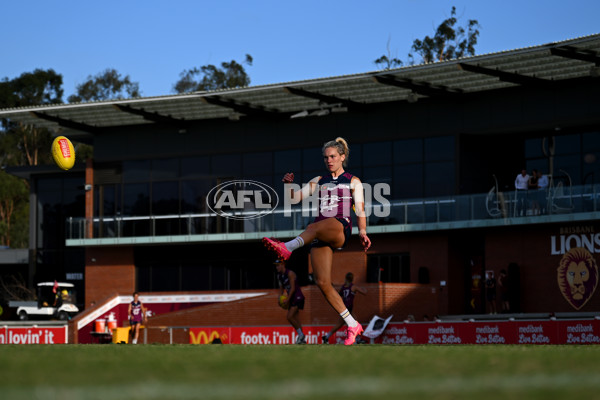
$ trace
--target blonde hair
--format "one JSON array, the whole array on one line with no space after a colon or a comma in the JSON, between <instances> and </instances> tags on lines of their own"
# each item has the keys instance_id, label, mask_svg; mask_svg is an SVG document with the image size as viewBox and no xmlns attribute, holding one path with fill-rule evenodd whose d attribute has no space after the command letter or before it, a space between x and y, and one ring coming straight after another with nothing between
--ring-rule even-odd
<instances>
[{"instance_id":1,"label":"blonde hair","mask_svg":"<svg viewBox=\"0 0 600 400\"><path fill-rule=\"evenodd\" d=\"M343 162L343 166L346 167L348 163L349 157L349 147L345 139L341 137L337 137L335 140L328 141L323 145L322 152L324 153L327 148L336 148L336 149L340 155L345 155L345 158Z\"/></svg>"}]
</instances>

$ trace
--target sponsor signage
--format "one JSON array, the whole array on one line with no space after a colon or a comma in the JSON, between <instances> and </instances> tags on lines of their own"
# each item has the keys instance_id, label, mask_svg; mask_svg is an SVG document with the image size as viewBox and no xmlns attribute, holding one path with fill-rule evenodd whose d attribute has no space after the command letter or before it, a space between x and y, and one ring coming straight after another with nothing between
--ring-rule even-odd
<instances>
[{"instance_id":1,"label":"sponsor signage","mask_svg":"<svg viewBox=\"0 0 600 400\"><path fill-rule=\"evenodd\" d=\"M381 344L433 344L442 345L467 344L600 344L600 320L573 320L517 321L463 322L441 323L429 322L407 323L390 323L382 334L370 342ZM218 338L223 344L233 344L282 345L295 343L298 334L291 327L277 326L268 327L198 327L190 328L190 344L207 344ZM303 330L308 344L322 344L321 336L325 335L331 328L330 326L304 326ZM330 343L342 343L346 333L341 329L330 339ZM371 339L363 337L369 343Z\"/></svg>"},{"instance_id":2,"label":"sponsor signage","mask_svg":"<svg viewBox=\"0 0 600 400\"><path fill-rule=\"evenodd\" d=\"M29 327L11 327L5 326L0 328L0 344L64 344L68 343L68 336L67 331L68 327L66 325L59 327L39 327L35 326Z\"/></svg>"}]
</instances>

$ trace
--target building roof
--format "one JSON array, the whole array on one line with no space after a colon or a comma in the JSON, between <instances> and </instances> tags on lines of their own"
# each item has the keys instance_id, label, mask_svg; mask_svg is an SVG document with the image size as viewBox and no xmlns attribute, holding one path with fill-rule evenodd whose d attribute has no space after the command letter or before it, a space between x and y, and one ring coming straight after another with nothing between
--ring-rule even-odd
<instances>
[{"instance_id":1,"label":"building roof","mask_svg":"<svg viewBox=\"0 0 600 400\"><path fill-rule=\"evenodd\" d=\"M425 97L456 96L518 86L550 86L560 81L600 76L600 33L579 38L524 48L433 63L348 75L232 89L151 97L69 104L35 106L0 110L0 118L52 129L58 134L93 134L112 127L163 123L184 128L188 124L202 120L219 119L238 120L251 117L278 118L310 117L369 108L387 102L413 102Z\"/></svg>"}]
</instances>

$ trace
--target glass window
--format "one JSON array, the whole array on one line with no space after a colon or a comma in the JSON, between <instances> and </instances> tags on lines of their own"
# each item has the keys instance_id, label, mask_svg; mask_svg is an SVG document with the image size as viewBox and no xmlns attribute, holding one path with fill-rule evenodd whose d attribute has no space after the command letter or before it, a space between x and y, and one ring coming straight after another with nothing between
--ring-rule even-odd
<instances>
[{"instance_id":1,"label":"glass window","mask_svg":"<svg viewBox=\"0 0 600 400\"><path fill-rule=\"evenodd\" d=\"M363 175L364 176L360 177L362 182L368 183L372 185L379 183L383 183L392 184L392 166L383 166L381 167L367 167L363 168Z\"/></svg>"},{"instance_id":2,"label":"glass window","mask_svg":"<svg viewBox=\"0 0 600 400\"><path fill-rule=\"evenodd\" d=\"M367 258L367 282L371 283L384 282L407 283L411 283L410 272L410 257L409 253L401 253L397 254L385 254L369 255Z\"/></svg>"},{"instance_id":3,"label":"glass window","mask_svg":"<svg viewBox=\"0 0 600 400\"><path fill-rule=\"evenodd\" d=\"M440 137L428 138L424 139L425 159L427 161L447 161L454 160L455 154L455 142L453 136L446 136Z\"/></svg>"},{"instance_id":4,"label":"glass window","mask_svg":"<svg viewBox=\"0 0 600 400\"><path fill-rule=\"evenodd\" d=\"M187 178L192 178L205 177L209 176L210 171L209 170L210 166L209 157L205 156L203 157L184 158L180 160L181 166L181 176Z\"/></svg>"},{"instance_id":5,"label":"glass window","mask_svg":"<svg viewBox=\"0 0 600 400\"><path fill-rule=\"evenodd\" d=\"M412 139L410 140L405 140L395 141L393 144L393 155L395 164L402 164L422 162L423 160L423 139Z\"/></svg>"},{"instance_id":6,"label":"glass window","mask_svg":"<svg viewBox=\"0 0 600 400\"><path fill-rule=\"evenodd\" d=\"M569 186L569 178L572 185L581 185L581 156L578 154L576 155L556 156L554 159L554 177L563 177L565 181L564 180L564 185Z\"/></svg>"},{"instance_id":7,"label":"glass window","mask_svg":"<svg viewBox=\"0 0 600 400\"><path fill-rule=\"evenodd\" d=\"M454 194L454 183L455 181L454 162L440 162L438 163L429 163L425 165L425 197L442 196Z\"/></svg>"},{"instance_id":8,"label":"glass window","mask_svg":"<svg viewBox=\"0 0 600 400\"><path fill-rule=\"evenodd\" d=\"M157 180L175 179L179 177L179 159L156 159L152 161L152 179L156 181Z\"/></svg>"},{"instance_id":9,"label":"glass window","mask_svg":"<svg viewBox=\"0 0 600 400\"><path fill-rule=\"evenodd\" d=\"M241 177L241 158L240 154L229 154L225 155L220 155L212 156L211 161L211 171L213 175L221 177L232 177L237 178Z\"/></svg>"},{"instance_id":10,"label":"glass window","mask_svg":"<svg viewBox=\"0 0 600 400\"><path fill-rule=\"evenodd\" d=\"M393 199L397 199L418 198L423 197L423 164L412 164L408 165L398 165L394 166L394 180L392 190Z\"/></svg>"},{"instance_id":11,"label":"glass window","mask_svg":"<svg viewBox=\"0 0 600 400\"><path fill-rule=\"evenodd\" d=\"M181 213L204 213L209 211L206 204L206 196L212 187L210 180L192 180L188 181L182 181L181 208Z\"/></svg>"},{"instance_id":12,"label":"glass window","mask_svg":"<svg viewBox=\"0 0 600 400\"><path fill-rule=\"evenodd\" d=\"M150 181L150 160L137 160L135 161L123 161L123 182L131 182Z\"/></svg>"},{"instance_id":13,"label":"glass window","mask_svg":"<svg viewBox=\"0 0 600 400\"><path fill-rule=\"evenodd\" d=\"M322 152L322 148L310 148L302 150L302 159L303 163L302 166L305 171L314 170L324 166L323 156Z\"/></svg>"},{"instance_id":14,"label":"glass window","mask_svg":"<svg viewBox=\"0 0 600 400\"><path fill-rule=\"evenodd\" d=\"M273 156L271 152L263 152L261 153L251 153L243 155L243 171L244 177L251 175L259 175L270 174L273 170Z\"/></svg>"},{"instance_id":15,"label":"glass window","mask_svg":"<svg viewBox=\"0 0 600 400\"><path fill-rule=\"evenodd\" d=\"M283 174L287 172L291 172L300 173L302 165L302 152L299 150L289 150L285 151L279 151L274 153L274 168L275 174ZM321 163L323 162L321 157Z\"/></svg>"},{"instance_id":16,"label":"glass window","mask_svg":"<svg viewBox=\"0 0 600 400\"><path fill-rule=\"evenodd\" d=\"M375 142L373 143L367 143L363 145L363 167L369 166L386 165L392 163L392 148L393 150L392 142Z\"/></svg>"},{"instance_id":17,"label":"glass window","mask_svg":"<svg viewBox=\"0 0 600 400\"><path fill-rule=\"evenodd\" d=\"M566 135L562 136L555 136L555 155L564 154L572 154L581 152L581 139L580 135Z\"/></svg>"},{"instance_id":18,"label":"glass window","mask_svg":"<svg viewBox=\"0 0 600 400\"><path fill-rule=\"evenodd\" d=\"M150 210L149 187L149 183L139 183L137 184L127 184L123 185L123 207L125 216L148 216Z\"/></svg>"},{"instance_id":19,"label":"glass window","mask_svg":"<svg viewBox=\"0 0 600 400\"><path fill-rule=\"evenodd\" d=\"M583 138L583 151L587 153L588 152L596 152L600 151L600 132L592 132L588 133L582 134Z\"/></svg>"},{"instance_id":20,"label":"glass window","mask_svg":"<svg viewBox=\"0 0 600 400\"><path fill-rule=\"evenodd\" d=\"M168 182L154 182L152 185L152 215L168 215L179 214L179 183L170 181Z\"/></svg>"},{"instance_id":21,"label":"glass window","mask_svg":"<svg viewBox=\"0 0 600 400\"><path fill-rule=\"evenodd\" d=\"M544 144L542 138L536 138L525 140L525 158L535 158L544 157L543 145L545 144L547 148L547 140Z\"/></svg>"}]
</instances>

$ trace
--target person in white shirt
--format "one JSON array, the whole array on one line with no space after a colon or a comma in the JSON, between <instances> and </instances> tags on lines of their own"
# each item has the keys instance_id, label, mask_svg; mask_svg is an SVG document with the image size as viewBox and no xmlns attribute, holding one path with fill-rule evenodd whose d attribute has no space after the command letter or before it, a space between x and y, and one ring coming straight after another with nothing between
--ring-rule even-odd
<instances>
[{"instance_id":1,"label":"person in white shirt","mask_svg":"<svg viewBox=\"0 0 600 400\"><path fill-rule=\"evenodd\" d=\"M529 181L530 177L525 169L523 169L520 174L516 177L515 181L516 197L516 216L521 216L522 213L524 213L527 203L527 193Z\"/></svg>"}]
</instances>

